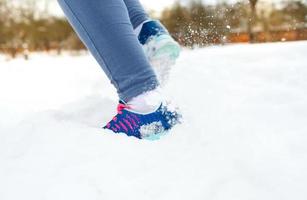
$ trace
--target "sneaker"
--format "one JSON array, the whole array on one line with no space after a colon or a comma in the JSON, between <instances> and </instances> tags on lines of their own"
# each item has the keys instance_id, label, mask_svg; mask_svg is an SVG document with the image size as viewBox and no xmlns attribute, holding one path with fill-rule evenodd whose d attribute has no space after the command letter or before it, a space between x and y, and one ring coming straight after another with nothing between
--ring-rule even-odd
<instances>
[{"instance_id":1,"label":"sneaker","mask_svg":"<svg viewBox=\"0 0 307 200\"><path fill-rule=\"evenodd\" d=\"M116 133L123 133L129 136L133 136L139 138L139 139L156 140L160 139L160 137L166 134L168 130L169 130L177 124L180 123L181 116L175 111L171 111L162 103L157 110L151 113L144 114L135 112L127 105L123 102L121 100L117 108L118 113L103 129L108 129Z\"/></svg>"},{"instance_id":2,"label":"sneaker","mask_svg":"<svg viewBox=\"0 0 307 200\"><path fill-rule=\"evenodd\" d=\"M159 81L161 85L165 85L164 84L168 78L171 66L173 66L180 54L180 46L170 35L164 26L158 21L148 21L143 24L139 34L138 38L140 42L143 46L144 51L149 61L152 65L157 75Z\"/></svg>"}]
</instances>

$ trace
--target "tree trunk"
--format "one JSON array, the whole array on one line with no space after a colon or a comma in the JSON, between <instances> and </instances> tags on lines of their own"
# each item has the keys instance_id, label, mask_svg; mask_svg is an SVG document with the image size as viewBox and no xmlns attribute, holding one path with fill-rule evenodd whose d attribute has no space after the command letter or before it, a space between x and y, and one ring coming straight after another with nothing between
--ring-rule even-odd
<instances>
[{"instance_id":1,"label":"tree trunk","mask_svg":"<svg viewBox=\"0 0 307 200\"><path fill-rule=\"evenodd\" d=\"M256 5L258 0L249 0L250 4L250 7L251 9L249 23L248 27L249 39L251 43L257 42L256 41L256 36L254 32L253 31L253 26L255 25L256 19Z\"/></svg>"}]
</instances>

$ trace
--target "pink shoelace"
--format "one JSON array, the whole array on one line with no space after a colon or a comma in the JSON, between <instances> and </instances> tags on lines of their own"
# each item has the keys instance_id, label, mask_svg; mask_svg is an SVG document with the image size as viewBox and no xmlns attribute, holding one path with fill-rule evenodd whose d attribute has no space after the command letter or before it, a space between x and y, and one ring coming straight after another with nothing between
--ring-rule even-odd
<instances>
[{"instance_id":1,"label":"pink shoelace","mask_svg":"<svg viewBox=\"0 0 307 200\"><path fill-rule=\"evenodd\" d=\"M136 127L137 127L137 122L139 122L138 118L135 116L134 115L130 116L127 115L127 119L123 119L123 123L122 121L117 122L117 116L113 117L112 121L115 122L119 123L118 124L114 123L115 127L112 127L112 130L115 131L119 130L121 128L125 130L126 131L128 131L128 128L132 130ZM122 114L124 109L129 108L127 109L131 108L130 106L120 103L119 103L117 107L117 110L118 114ZM106 127L110 129L111 128L111 124L109 122Z\"/></svg>"},{"instance_id":2,"label":"pink shoelace","mask_svg":"<svg viewBox=\"0 0 307 200\"><path fill-rule=\"evenodd\" d=\"M120 103L119 103L117 107L117 110L118 114L122 114L122 110L126 109L124 108L129 108L127 109L132 108L130 106Z\"/></svg>"}]
</instances>

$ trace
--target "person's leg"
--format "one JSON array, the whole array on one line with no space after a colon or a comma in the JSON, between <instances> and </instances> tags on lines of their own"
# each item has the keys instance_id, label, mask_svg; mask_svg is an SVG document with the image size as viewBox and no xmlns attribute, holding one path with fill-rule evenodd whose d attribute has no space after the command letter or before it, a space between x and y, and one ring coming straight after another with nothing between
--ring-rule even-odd
<instances>
[{"instance_id":1,"label":"person's leg","mask_svg":"<svg viewBox=\"0 0 307 200\"><path fill-rule=\"evenodd\" d=\"M94 56L118 91L121 100L118 106L118 113L104 128L112 131L116 133L124 133L129 136L134 136L141 139L157 139L179 122L180 115L175 111L171 111L162 101L157 89L158 83L157 78L146 57L141 45L137 39L128 15L127 7L122 0L58 0L67 17L82 40Z\"/></svg>"},{"instance_id":2,"label":"person's leg","mask_svg":"<svg viewBox=\"0 0 307 200\"><path fill-rule=\"evenodd\" d=\"M116 88L121 100L127 102L133 98L147 91L152 90L157 87L158 83L156 76L151 66L146 57L142 48L133 31L126 6L122 0L106 0L102 1L92 0L58 0L59 3L71 24L79 36L98 62L112 83ZM139 19L139 17L134 18Z\"/></svg>"},{"instance_id":3,"label":"person's leg","mask_svg":"<svg viewBox=\"0 0 307 200\"><path fill-rule=\"evenodd\" d=\"M139 1L140 0L123 0L126 4L130 19L131 22L134 28L134 31L139 41L142 45L146 55L149 61L153 67L156 74L162 87L168 79L170 71L172 65L174 65L176 60L179 56L180 51L180 47L178 43L172 38L165 27L157 20L150 19L150 18Z\"/></svg>"},{"instance_id":4,"label":"person's leg","mask_svg":"<svg viewBox=\"0 0 307 200\"><path fill-rule=\"evenodd\" d=\"M131 23L132 23L134 29L135 29L144 22L148 20L150 20L150 18L139 1L140 0L124 0L124 2L128 10L129 15Z\"/></svg>"}]
</instances>

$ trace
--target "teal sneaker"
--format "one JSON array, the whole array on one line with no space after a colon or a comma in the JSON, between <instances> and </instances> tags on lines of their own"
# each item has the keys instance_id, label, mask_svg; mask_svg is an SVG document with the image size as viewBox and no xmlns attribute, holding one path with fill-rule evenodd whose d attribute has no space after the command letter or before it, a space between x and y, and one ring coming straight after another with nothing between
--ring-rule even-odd
<instances>
[{"instance_id":1,"label":"teal sneaker","mask_svg":"<svg viewBox=\"0 0 307 200\"><path fill-rule=\"evenodd\" d=\"M175 65L175 63L180 54L181 49L179 44L172 38L164 26L158 21L149 21L144 23L140 32L138 38L140 42L143 46L144 51L149 61L152 65L157 75L159 81L163 86L168 78L170 72L171 66Z\"/></svg>"}]
</instances>

